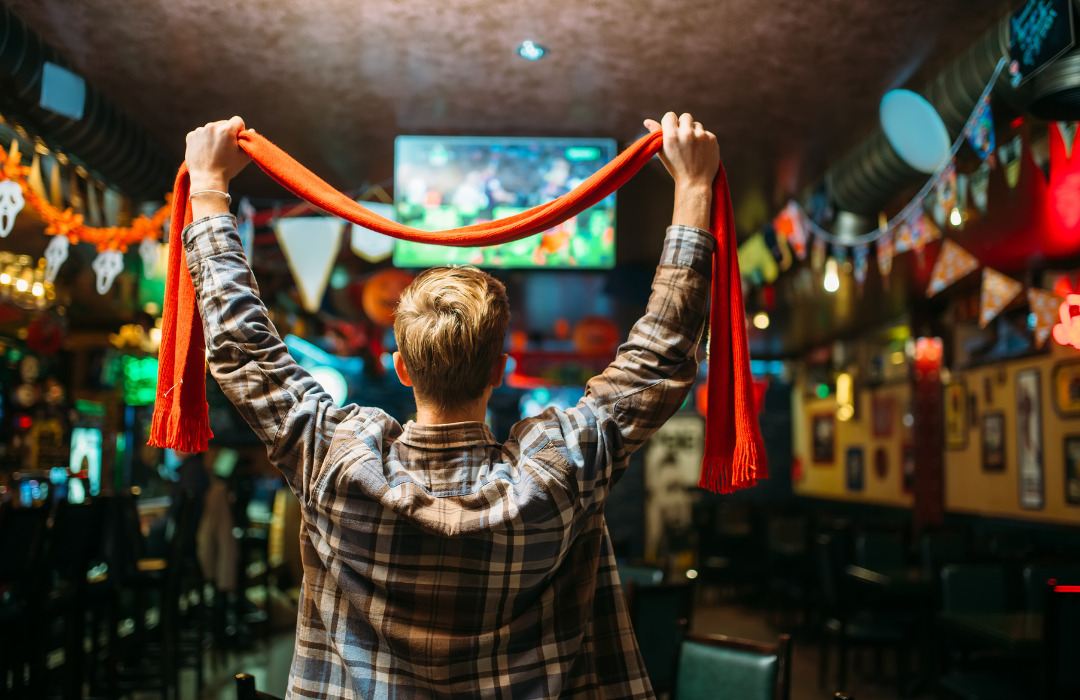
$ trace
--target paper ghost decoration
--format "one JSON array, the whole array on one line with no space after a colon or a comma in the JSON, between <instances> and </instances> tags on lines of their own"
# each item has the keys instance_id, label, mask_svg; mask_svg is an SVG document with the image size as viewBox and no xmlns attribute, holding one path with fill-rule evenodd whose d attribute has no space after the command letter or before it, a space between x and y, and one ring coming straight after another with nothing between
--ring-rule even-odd
<instances>
[{"instance_id":1,"label":"paper ghost decoration","mask_svg":"<svg viewBox=\"0 0 1080 700\"><path fill-rule=\"evenodd\" d=\"M69 253L69 239L63 235L54 235L51 239L45 251L44 256L46 260L45 281L51 284L55 282L59 270L63 263L67 260Z\"/></svg>"},{"instance_id":2,"label":"paper ghost decoration","mask_svg":"<svg viewBox=\"0 0 1080 700\"><path fill-rule=\"evenodd\" d=\"M24 206L24 198L20 186L12 180L5 180L0 183L0 237L7 237L13 229L15 218Z\"/></svg>"},{"instance_id":3,"label":"paper ghost decoration","mask_svg":"<svg viewBox=\"0 0 1080 700\"><path fill-rule=\"evenodd\" d=\"M98 254L92 264L92 268L96 275L96 289L99 294L106 294L111 287L114 280L124 268L123 255L119 250L105 250Z\"/></svg>"}]
</instances>

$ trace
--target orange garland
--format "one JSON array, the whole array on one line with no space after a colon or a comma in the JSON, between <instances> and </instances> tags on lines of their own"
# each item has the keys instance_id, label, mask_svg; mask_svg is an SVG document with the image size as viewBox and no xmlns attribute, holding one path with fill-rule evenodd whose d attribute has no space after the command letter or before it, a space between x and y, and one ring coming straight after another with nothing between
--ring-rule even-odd
<instances>
[{"instance_id":1,"label":"orange garland","mask_svg":"<svg viewBox=\"0 0 1080 700\"><path fill-rule=\"evenodd\" d=\"M54 206L30 187L27 180L31 168L23 165L16 143L10 155L0 148L0 180L13 180L20 186L27 204L32 206L46 223L45 234L52 236L65 235L71 243L88 243L94 245L98 251L117 250L127 252L129 246L146 239L157 240L161 238L164 224L170 213L169 199L152 217L141 215L133 220L130 227L91 227L84 224L83 216L74 212L71 207L61 210Z\"/></svg>"}]
</instances>

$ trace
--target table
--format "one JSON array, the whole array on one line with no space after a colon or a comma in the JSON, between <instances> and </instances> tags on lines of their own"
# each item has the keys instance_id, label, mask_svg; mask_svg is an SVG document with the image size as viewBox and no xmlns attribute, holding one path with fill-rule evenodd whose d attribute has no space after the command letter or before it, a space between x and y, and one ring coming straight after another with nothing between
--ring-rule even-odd
<instances>
[{"instance_id":1,"label":"table","mask_svg":"<svg viewBox=\"0 0 1080 700\"><path fill-rule=\"evenodd\" d=\"M850 564L845 567L844 573L851 580L857 583L877 589L892 596L911 599L929 597L934 591L935 582L933 577L928 575L921 567L906 567L897 569L877 570Z\"/></svg>"},{"instance_id":2,"label":"table","mask_svg":"<svg viewBox=\"0 0 1080 700\"><path fill-rule=\"evenodd\" d=\"M1042 613L1020 612L941 612L938 619L944 628L964 638L1002 649L1010 653L1027 655L1038 651L1043 641L1043 617Z\"/></svg>"}]
</instances>

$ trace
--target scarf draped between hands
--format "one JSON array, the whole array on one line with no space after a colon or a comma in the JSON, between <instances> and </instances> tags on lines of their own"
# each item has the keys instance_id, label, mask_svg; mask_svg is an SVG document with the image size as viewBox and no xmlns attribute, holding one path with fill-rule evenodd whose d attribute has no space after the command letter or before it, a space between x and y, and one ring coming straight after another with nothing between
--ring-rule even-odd
<instances>
[{"instance_id":1,"label":"scarf draped between hands","mask_svg":"<svg viewBox=\"0 0 1080 700\"><path fill-rule=\"evenodd\" d=\"M747 345L745 319L731 205L726 173L721 165L715 180L711 227L718 243L713 263L705 450L699 485L714 492L727 493L756 484L757 479L767 477L766 456L757 419ZM505 243L545 231L592 206L622 186L662 148L662 132L651 133L638 140L574 190L550 202L503 219L439 232L424 232L380 217L324 182L263 136L247 129L238 134L238 145L271 177L299 197L342 219L402 240L456 246L484 246ZM182 231L192 222L187 165L182 163L175 182L159 364L158 386L149 444L191 452L205 451L211 434L205 390L205 339L194 288L184 258Z\"/></svg>"}]
</instances>

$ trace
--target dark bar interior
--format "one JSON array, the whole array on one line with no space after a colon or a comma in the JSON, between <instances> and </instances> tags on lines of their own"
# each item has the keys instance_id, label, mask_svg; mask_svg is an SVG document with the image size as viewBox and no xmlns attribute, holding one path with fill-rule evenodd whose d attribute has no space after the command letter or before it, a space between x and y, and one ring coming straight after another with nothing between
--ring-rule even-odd
<instances>
[{"instance_id":1,"label":"dark bar interior","mask_svg":"<svg viewBox=\"0 0 1080 700\"><path fill-rule=\"evenodd\" d=\"M1080 112L1080 4L1071 0L712 3L430 0L390 2L147 0L0 0L0 698L228 699L393 697L947 700L1080 699L1080 160L1074 149ZM650 144L660 150L614 192L577 205L614 179L608 164ZM541 233L518 224L494 246L465 239L555 208L567 214ZM338 208L312 202L322 184L344 194ZM281 166L262 136L300 164Z\"/></svg>"}]
</instances>

